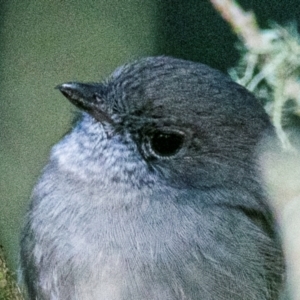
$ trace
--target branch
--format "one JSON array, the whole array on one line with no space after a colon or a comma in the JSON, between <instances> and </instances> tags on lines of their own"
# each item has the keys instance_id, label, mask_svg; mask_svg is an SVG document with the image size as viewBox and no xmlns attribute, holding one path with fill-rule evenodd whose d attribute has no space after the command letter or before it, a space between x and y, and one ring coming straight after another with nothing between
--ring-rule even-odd
<instances>
[{"instance_id":1,"label":"branch","mask_svg":"<svg viewBox=\"0 0 300 300\"><path fill-rule=\"evenodd\" d=\"M269 107L268 111L278 136L282 143L284 149L292 151L294 150L282 125L282 115L285 103L289 100L293 101L295 105L295 109L293 113L299 114L300 110L300 85L298 81L300 72L300 48L299 37L293 28L285 28L275 25L271 28L267 30L262 30L258 27L255 15L251 12L245 12L234 0L210 0L213 5L230 25L241 41L246 49L246 54L242 56L239 68L240 71L234 69L230 71L233 79L253 92L259 97L262 91L269 91L267 102Z\"/></svg>"}]
</instances>

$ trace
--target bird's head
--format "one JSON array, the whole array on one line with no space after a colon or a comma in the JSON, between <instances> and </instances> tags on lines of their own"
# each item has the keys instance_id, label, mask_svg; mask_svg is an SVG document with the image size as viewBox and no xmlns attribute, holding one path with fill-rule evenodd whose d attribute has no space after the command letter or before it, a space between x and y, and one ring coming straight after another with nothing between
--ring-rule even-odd
<instances>
[{"instance_id":1,"label":"bird's head","mask_svg":"<svg viewBox=\"0 0 300 300\"><path fill-rule=\"evenodd\" d=\"M177 188L209 188L221 185L242 184L243 180L252 180L256 175L254 158L255 148L262 134L270 125L267 115L254 97L244 88L233 82L225 75L205 65L168 57L148 57L118 68L105 82L88 84L73 82L63 84L57 87L69 100L84 112L84 116L69 136L67 148L59 149L60 155L65 157L67 152L72 158L72 163L78 166L77 172L85 173L88 169L103 176L111 176L120 182L124 179L143 184L159 180ZM67 145L63 140L60 145Z\"/></svg>"}]
</instances>

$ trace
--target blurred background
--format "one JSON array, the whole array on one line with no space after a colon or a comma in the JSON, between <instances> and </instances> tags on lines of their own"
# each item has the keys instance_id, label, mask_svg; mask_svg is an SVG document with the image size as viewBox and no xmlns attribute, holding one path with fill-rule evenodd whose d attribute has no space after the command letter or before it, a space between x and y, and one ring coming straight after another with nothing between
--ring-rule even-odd
<instances>
[{"instance_id":1,"label":"blurred background","mask_svg":"<svg viewBox=\"0 0 300 300\"><path fill-rule=\"evenodd\" d=\"M31 190L47 159L50 148L70 129L74 108L54 88L57 84L67 81L100 81L112 72L117 66L139 57L163 54L205 63L224 72L235 65L240 58L236 48L237 38L213 8L209 0L130 0L126 1L110 0L60 1L14 0L8 1L0 0L0 243L3 247L10 267L14 270L17 266L19 233L29 200ZM254 11L262 28L267 28L271 19L282 25L300 19L300 0L252 0L239 0L240 5L245 9Z\"/></svg>"}]
</instances>

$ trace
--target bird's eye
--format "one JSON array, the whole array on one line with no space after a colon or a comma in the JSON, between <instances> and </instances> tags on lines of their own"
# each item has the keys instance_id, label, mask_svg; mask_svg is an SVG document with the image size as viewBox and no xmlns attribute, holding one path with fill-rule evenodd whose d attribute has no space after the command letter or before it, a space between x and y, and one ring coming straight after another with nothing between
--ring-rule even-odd
<instances>
[{"instance_id":1,"label":"bird's eye","mask_svg":"<svg viewBox=\"0 0 300 300\"><path fill-rule=\"evenodd\" d=\"M149 140L149 143L151 151L154 155L161 157L169 157L174 155L182 148L184 140L184 136L182 133L176 132L168 132L158 131L153 134Z\"/></svg>"}]
</instances>

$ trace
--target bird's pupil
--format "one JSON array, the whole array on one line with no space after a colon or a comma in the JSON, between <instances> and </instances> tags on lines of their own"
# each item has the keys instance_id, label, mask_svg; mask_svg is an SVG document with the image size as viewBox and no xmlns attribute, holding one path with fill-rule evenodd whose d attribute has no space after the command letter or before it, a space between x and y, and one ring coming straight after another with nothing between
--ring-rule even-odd
<instances>
[{"instance_id":1,"label":"bird's pupil","mask_svg":"<svg viewBox=\"0 0 300 300\"><path fill-rule=\"evenodd\" d=\"M157 132L152 136L151 143L152 150L158 155L161 156L171 156L177 153L181 147L183 143L183 137L181 134L175 133L171 133Z\"/></svg>"}]
</instances>

